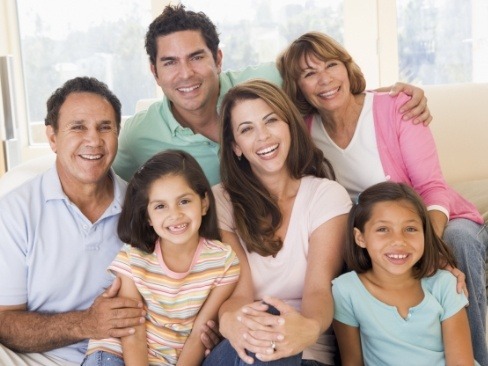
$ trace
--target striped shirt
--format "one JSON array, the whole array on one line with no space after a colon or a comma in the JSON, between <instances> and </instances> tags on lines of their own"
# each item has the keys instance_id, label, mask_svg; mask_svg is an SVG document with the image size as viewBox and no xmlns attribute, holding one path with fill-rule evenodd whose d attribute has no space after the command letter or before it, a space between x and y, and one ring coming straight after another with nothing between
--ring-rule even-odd
<instances>
[{"instance_id":1,"label":"striped shirt","mask_svg":"<svg viewBox=\"0 0 488 366\"><path fill-rule=\"evenodd\" d=\"M201 238L189 270L185 273L177 273L170 270L164 262L159 243L154 252L149 254L131 246L125 245L109 267L110 270L132 278L147 307L146 324L147 339L150 365L175 365L200 309L214 287L233 283L238 280L240 269L238 260L236 255L229 246L218 241L212 241ZM87 353L90 354L101 350L122 356L122 349L120 339L112 338L100 340L90 340Z\"/></svg>"}]
</instances>

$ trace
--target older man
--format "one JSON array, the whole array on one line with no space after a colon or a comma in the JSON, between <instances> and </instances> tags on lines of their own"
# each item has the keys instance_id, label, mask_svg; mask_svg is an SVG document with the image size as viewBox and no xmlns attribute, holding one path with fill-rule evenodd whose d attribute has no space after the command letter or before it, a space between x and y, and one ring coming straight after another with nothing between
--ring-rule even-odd
<instances>
[{"instance_id":1,"label":"older man","mask_svg":"<svg viewBox=\"0 0 488 366\"><path fill-rule=\"evenodd\" d=\"M19 187L0 200L0 365L79 365L83 359L88 338L101 338L127 335L133 332L132 327L145 320L142 304L132 300L112 297L118 290L118 282L110 287L112 280L106 269L122 245L115 232L125 189L125 182L114 174L110 168L117 151L121 117L121 102L104 84L93 78L82 77L70 80L54 92L47 102L46 133L51 148L57 154L55 165L48 171Z\"/></svg>"}]
</instances>

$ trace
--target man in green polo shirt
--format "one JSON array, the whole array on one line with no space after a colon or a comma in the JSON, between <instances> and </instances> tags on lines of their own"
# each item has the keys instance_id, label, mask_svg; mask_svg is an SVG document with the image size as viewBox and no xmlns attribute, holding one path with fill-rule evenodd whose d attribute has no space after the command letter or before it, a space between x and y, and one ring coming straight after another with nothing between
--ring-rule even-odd
<instances>
[{"instance_id":1,"label":"man in green polo shirt","mask_svg":"<svg viewBox=\"0 0 488 366\"><path fill-rule=\"evenodd\" d=\"M150 106L148 110L137 113L125 123L119 138L119 149L113 167L118 175L127 181L143 163L157 152L168 149L182 149L193 155L202 167L207 177L212 185L220 182L219 163L219 135L218 112L222 98L232 86L252 78L262 78L281 86L282 80L274 63L269 63L236 71L221 71L223 55L219 47L219 37L215 26L205 14L188 11L181 5L174 6L168 5L161 14L150 25L146 37L146 51L149 56L151 70L158 85L162 88L164 98ZM411 104L417 106L409 112L418 115L425 121L431 118L421 89L406 85L397 87L408 94L413 94Z\"/></svg>"}]
</instances>

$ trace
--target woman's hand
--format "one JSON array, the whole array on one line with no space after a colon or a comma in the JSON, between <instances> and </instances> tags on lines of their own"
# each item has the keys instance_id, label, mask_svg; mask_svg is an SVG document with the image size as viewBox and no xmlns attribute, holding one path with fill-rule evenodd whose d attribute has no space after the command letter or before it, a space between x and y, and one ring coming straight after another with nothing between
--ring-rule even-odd
<instances>
[{"instance_id":1,"label":"woman's hand","mask_svg":"<svg viewBox=\"0 0 488 366\"><path fill-rule=\"evenodd\" d=\"M464 292L465 296L468 297L468 291L466 283L466 277L464 273L457 268L449 265L445 265L443 269L448 271L455 276L457 280L457 284L456 288L458 293Z\"/></svg>"},{"instance_id":2,"label":"woman's hand","mask_svg":"<svg viewBox=\"0 0 488 366\"><path fill-rule=\"evenodd\" d=\"M395 96L402 92L410 96L412 98L401 107L400 111L403 115L403 120L411 120L415 124L423 123L425 126L429 125L432 119L427 103L427 99L422 89L409 84L398 82L393 85L389 91L391 96Z\"/></svg>"},{"instance_id":3,"label":"woman's hand","mask_svg":"<svg viewBox=\"0 0 488 366\"><path fill-rule=\"evenodd\" d=\"M256 354L256 357L262 361L271 361L280 359L295 355L301 352L307 347L315 343L320 334L320 327L316 322L301 315L298 311L281 300L269 297L264 299L266 303L275 307L280 313L280 315L272 315L266 312L268 305L258 302L242 308L243 315L240 320L245 325L248 330L244 337L247 345L246 349Z\"/></svg>"}]
</instances>

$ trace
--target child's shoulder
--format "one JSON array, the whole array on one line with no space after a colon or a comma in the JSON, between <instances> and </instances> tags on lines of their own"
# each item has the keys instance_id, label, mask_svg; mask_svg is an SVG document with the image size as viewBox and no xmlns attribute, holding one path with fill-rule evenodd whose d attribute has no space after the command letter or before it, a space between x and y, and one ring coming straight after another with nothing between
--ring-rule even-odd
<instances>
[{"instance_id":1,"label":"child's shoulder","mask_svg":"<svg viewBox=\"0 0 488 366\"><path fill-rule=\"evenodd\" d=\"M452 284L456 285L457 280L455 276L450 272L446 270L438 269L434 275L427 277L423 278L422 281L423 285L431 289L439 287L448 287L452 285Z\"/></svg>"},{"instance_id":2,"label":"child's shoulder","mask_svg":"<svg viewBox=\"0 0 488 366\"><path fill-rule=\"evenodd\" d=\"M353 284L357 284L361 282L360 281L358 275L355 271L351 271L343 274L332 280L332 284L335 286L342 286L349 287Z\"/></svg>"},{"instance_id":3,"label":"child's shoulder","mask_svg":"<svg viewBox=\"0 0 488 366\"><path fill-rule=\"evenodd\" d=\"M209 252L220 253L225 254L223 255L235 254L233 250L229 244L226 244L218 240L205 238L201 238L205 252Z\"/></svg>"}]
</instances>

